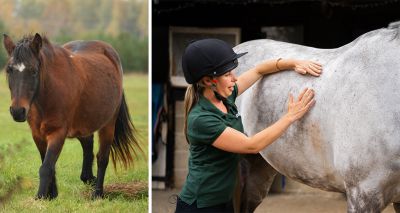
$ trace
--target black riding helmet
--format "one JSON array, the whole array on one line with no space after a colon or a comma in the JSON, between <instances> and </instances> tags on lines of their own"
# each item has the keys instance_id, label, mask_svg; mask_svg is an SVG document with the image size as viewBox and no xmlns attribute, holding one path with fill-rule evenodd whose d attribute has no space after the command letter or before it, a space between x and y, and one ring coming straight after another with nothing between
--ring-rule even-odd
<instances>
[{"instance_id":1,"label":"black riding helmet","mask_svg":"<svg viewBox=\"0 0 400 213\"><path fill-rule=\"evenodd\" d=\"M182 66L185 79L187 83L192 84L197 82L204 76L220 76L227 72L232 70L238 66L238 58L246 54L248 52L236 54L230 46L225 42L221 40L217 39L203 39L192 42L188 45L185 50L182 57Z\"/></svg>"}]
</instances>

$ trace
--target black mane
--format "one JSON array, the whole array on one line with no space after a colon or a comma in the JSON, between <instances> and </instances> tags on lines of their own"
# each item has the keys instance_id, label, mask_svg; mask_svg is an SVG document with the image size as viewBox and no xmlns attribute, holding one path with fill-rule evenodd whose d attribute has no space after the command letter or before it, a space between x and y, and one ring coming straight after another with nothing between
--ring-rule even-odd
<instances>
[{"instance_id":1,"label":"black mane","mask_svg":"<svg viewBox=\"0 0 400 213\"><path fill-rule=\"evenodd\" d=\"M30 61L35 60L35 58L31 49L30 48L30 44L32 41L34 37L33 35L25 35L22 39L17 42L15 48L13 52L13 57L16 62ZM42 47L40 52L43 53L46 58L46 60L50 60L53 58L54 54L53 46L47 38L48 37L44 36L42 38Z\"/></svg>"}]
</instances>

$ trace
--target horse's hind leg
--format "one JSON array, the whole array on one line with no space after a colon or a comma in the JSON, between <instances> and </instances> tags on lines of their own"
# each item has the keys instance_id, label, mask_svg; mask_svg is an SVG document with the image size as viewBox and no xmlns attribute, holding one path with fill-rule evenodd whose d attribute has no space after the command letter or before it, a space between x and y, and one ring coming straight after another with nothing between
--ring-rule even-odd
<instances>
[{"instance_id":1,"label":"horse's hind leg","mask_svg":"<svg viewBox=\"0 0 400 213\"><path fill-rule=\"evenodd\" d=\"M82 169L80 177L81 180L86 184L94 185L96 181L96 177L94 176L93 175L92 167L94 158L93 149L93 143L94 143L93 139L93 135L89 135L91 136L81 138L83 137L78 138L81 144L83 151L83 160Z\"/></svg>"},{"instance_id":2,"label":"horse's hind leg","mask_svg":"<svg viewBox=\"0 0 400 213\"><path fill-rule=\"evenodd\" d=\"M261 203L268 192L275 176L277 172L272 166L267 163L263 157L259 154L249 154L243 156L240 163L241 173L242 178L241 178L244 183L242 187L240 206L240 212L246 213L249 212L254 212L257 207ZM237 207L237 203L235 206Z\"/></svg>"},{"instance_id":3,"label":"horse's hind leg","mask_svg":"<svg viewBox=\"0 0 400 213\"><path fill-rule=\"evenodd\" d=\"M111 145L113 141L114 137L114 129L115 123L113 122L109 122L111 123L99 130L99 150L96 157L97 157L97 164L98 168L97 173L97 179L94 193L91 198L94 198L103 197L103 188L104 178L107 166L108 166L109 156L111 148Z\"/></svg>"}]
</instances>

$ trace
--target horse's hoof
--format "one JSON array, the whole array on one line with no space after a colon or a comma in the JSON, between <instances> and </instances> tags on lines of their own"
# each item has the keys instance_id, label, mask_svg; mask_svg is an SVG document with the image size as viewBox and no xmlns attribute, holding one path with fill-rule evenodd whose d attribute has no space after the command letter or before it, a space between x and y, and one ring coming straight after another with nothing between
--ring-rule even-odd
<instances>
[{"instance_id":1,"label":"horse's hoof","mask_svg":"<svg viewBox=\"0 0 400 213\"><path fill-rule=\"evenodd\" d=\"M48 194L47 198L50 200L54 199L58 196L58 192L56 187L55 189L52 189Z\"/></svg>"},{"instance_id":2,"label":"horse's hoof","mask_svg":"<svg viewBox=\"0 0 400 213\"><path fill-rule=\"evenodd\" d=\"M50 200L54 198L51 198L47 193L47 195L40 193L42 194L38 194L35 196L35 200Z\"/></svg>"},{"instance_id":3,"label":"horse's hoof","mask_svg":"<svg viewBox=\"0 0 400 213\"><path fill-rule=\"evenodd\" d=\"M102 191L101 192L99 191L94 191L92 194L92 195L91 199L94 200L99 199L103 199L104 197L104 195Z\"/></svg>"},{"instance_id":4,"label":"horse's hoof","mask_svg":"<svg viewBox=\"0 0 400 213\"><path fill-rule=\"evenodd\" d=\"M40 200L45 199L45 196L40 194L38 194L35 196L35 200Z\"/></svg>"}]
</instances>

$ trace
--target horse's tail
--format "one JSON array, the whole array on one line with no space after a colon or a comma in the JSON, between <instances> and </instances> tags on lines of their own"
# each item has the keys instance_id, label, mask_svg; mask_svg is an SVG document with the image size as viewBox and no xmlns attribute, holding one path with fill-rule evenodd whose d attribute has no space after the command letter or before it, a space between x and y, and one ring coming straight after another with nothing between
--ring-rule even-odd
<instances>
[{"instance_id":1,"label":"horse's tail","mask_svg":"<svg viewBox=\"0 0 400 213\"><path fill-rule=\"evenodd\" d=\"M114 167L116 169L116 161L120 162L125 168L129 167L133 163L133 159L132 152L135 157L138 155L137 150L139 150L143 155L144 153L140 146L137 136L137 132L131 120L127 105L125 100L124 93L122 95L122 99L119 110L118 115L115 126L114 136L114 140L111 146L111 155Z\"/></svg>"}]
</instances>

